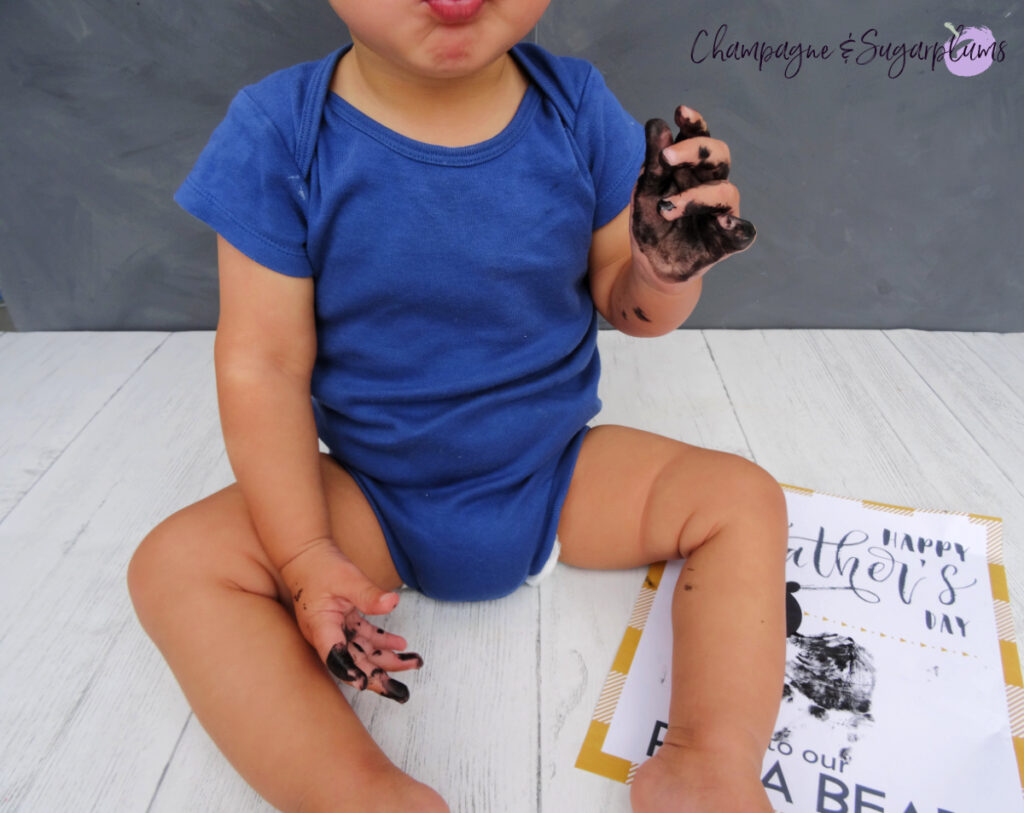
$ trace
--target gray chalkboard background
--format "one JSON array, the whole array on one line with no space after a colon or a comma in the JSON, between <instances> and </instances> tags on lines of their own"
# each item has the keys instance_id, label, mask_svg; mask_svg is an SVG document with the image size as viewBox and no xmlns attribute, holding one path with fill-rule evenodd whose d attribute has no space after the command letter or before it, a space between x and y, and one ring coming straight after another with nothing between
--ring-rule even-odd
<instances>
[{"instance_id":1,"label":"gray chalkboard background","mask_svg":"<svg viewBox=\"0 0 1024 813\"><path fill-rule=\"evenodd\" d=\"M715 136L729 142L744 215L756 223L760 236L751 250L714 270L690 327L884 327L1024 331L1024 227L1021 202L1024 39L1021 2L957 2L936 8L925 0L848 2L795 0L692 2L668 0L555 0L531 38L553 51L586 57L601 69L613 89L636 118L668 117L680 101L704 113ZM0 8L0 287L17 329L193 329L214 327L218 309L213 235L174 206L171 197L237 89L278 68L320 56L347 40L346 30L322 0L5 0ZM1005 57L974 78L954 77L943 63L907 57L900 73L899 47L948 41L945 23L990 28ZM723 24L722 52L732 43L829 47L832 56L796 61L716 58L711 42ZM847 62L838 51L848 37L854 40ZM868 47L891 45L890 59Z\"/></svg>"}]
</instances>

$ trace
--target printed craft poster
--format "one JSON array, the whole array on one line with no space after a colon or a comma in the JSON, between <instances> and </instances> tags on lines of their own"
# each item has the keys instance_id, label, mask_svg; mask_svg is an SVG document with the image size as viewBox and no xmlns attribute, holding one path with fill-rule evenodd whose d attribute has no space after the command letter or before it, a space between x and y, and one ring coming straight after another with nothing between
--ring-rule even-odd
<instances>
[{"instance_id":1,"label":"printed craft poster","mask_svg":"<svg viewBox=\"0 0 1024 813\"><path fill-rule=\"evenodd\" d=\"M921 511L850 500L787 487L790 524L787 596L787 662L785 688L774 737L764 762L762 780L777 811L797 813L1022 813L1024 805L1018 761L1024 756L1024 697L1001 552L1001 522L987 517ZM669 707L671 646L670 604L681 563L651 567L576 765L625 782L658 747Z\"/></svg>"}]
</instances>

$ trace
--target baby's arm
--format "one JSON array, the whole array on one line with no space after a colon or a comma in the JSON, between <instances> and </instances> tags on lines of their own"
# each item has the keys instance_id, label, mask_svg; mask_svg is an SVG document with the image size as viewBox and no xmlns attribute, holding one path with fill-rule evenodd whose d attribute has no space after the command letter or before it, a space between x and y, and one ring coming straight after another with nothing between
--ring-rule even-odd
<instances>
[{"instance_id":1,"label":"baby's arm","mask_svg":"<svg viewBox=\"0 0 1024 813\"><path fill-rule=\"evenodd\" d=\"M680 133L673 144L670 127L660 119L649 120L645 128L647 150L644 167L635 187L630 207L593 235L590 259L591 291L599 311L613 326L631 335L660 335L678 327L691 313L701 294L701 278L718 260L749 247L756 235L752 224L739 218L739 192L728 180L730 157L726 143L711 138L703 118L696 112L680 106L674 115Z\"/></svg>"},{"instance_id":2,"label":"baby's arm","mask_svg":"<svg viewBox=\"0 0 1024 813\"><path fill-rule=\"evenodd\" d=\"M259 265L219 237L220 314L215 345L217 389L223 432L229 459L264 549L289 588L299 628L337 677L362 689L369 688L400 701L409 697L405 686L387 677L386 670L413 668L421 663L417 656L398 657L394 650L405 648L405 640L369 625L359 613L382 614L394 610L399 596L379 590L334 544L320 465L317 435L310 398L310 380L316 355L313 280L288 277Z\"/></svg>"}]
</instances>

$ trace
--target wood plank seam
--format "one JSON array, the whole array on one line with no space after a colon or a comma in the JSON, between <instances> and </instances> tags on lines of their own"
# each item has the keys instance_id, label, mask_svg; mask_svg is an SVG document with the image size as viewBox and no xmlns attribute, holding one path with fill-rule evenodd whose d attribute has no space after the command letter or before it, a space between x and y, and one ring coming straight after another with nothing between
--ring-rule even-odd
<instances>
[{"instance_id":1,"label":"wood plank seam","mask_svg":"<svg viewBox=\"0 0 1024 813\"><path fill-rule=\"evenodd\" d=\"M151 797L146 809L146 813L150 813L160 794L164 781L181 745L190 721L194 718L194 713L190 711L185 720L178 737L165 763L155 786Z\"/></svg>"},{"instance_id":2,"label":"wood plank seam","mask_svg":"<svg viewBox=\"0 0 1024 813\"><path fill-rule=\"evenodd\" d=\"M723 390L744 442L746 455L753 462L757 462L748 436L741 420L728 386L710 343L707 338L706 331L702 330L700 334L711 361L718 376Z\"/></svg>"},{"instance_id":3,"label":"wood plank seam","mask_svg":"<svg viewBox=\"0 0 1024 813\"><path fill-rule=\"evenodd\" d=\"M130 381L138 374L149 360L163 345L172 334L168 334L134 369L129 372L121 383L79 428L75 435L71 437L60 451L36 477L21 494L18 498L0 518L0 527L4 521L44 478L47 474L86 431Z\"/></svg>"}]
</instances>

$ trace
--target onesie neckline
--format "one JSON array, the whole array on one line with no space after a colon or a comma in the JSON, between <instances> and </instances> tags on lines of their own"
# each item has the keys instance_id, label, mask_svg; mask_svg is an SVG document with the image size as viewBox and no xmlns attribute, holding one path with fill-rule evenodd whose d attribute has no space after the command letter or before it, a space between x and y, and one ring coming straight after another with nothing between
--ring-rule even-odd
<instances>
[{"instance_id":1,"label":"onesie neckline","mask_svg":"<svg viewBox=\"0 0 1024 813\"><path fill-rule=\"evenodd\" d=\"M459 167L471 166L489 161L504 153L518 142L527 131L532 122L540 101L540 94L529 70L523 64L513 47L510 53L527 77L529 83L522 99L513 117L503 130L491 138L475 144L459 147L446 147L412 139L381 124L352 105L346 100L327 88L327 107L351 126L395 152L417 161L444 166ZM338 52L337 59L342 57L351 45Z\"/></svg>"}]
</instances>

